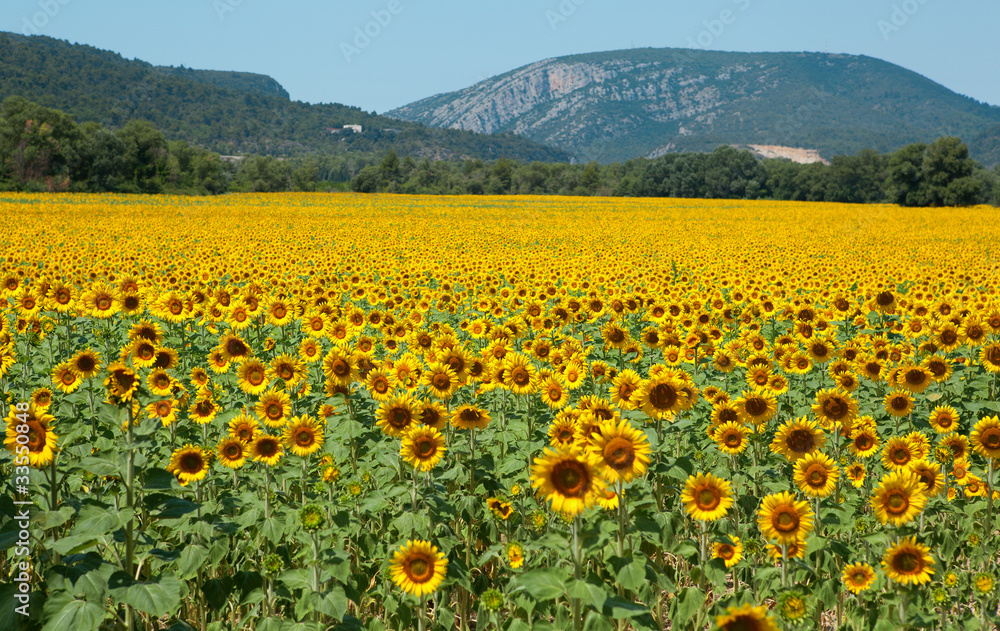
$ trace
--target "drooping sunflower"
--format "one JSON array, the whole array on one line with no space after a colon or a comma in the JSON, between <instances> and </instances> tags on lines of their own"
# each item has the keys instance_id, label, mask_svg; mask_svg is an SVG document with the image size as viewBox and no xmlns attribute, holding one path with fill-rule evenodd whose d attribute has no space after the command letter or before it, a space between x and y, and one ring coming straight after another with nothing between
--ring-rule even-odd
<instances>
[{"instance_id":1,"label":"drooping sunflower","mask_svg":"<svg viewBox=\"0 0 1000 631\"><path fill-rule=\"evenodd\" d=\"M218 462L224 466L231 469L237 469L243 466L249 454L249 451L246 444L237 438L227 436L220 441L217 446L216 451L218 458Z\"/></svg>"},{"instance_id":2,"label":"drooping sunflower","mask_svg":"<svg viewBox=\"0 0 1000 631\"><path fill-rule=\"evenodd\" d=\"M845 565L842 574L842 582L846 588L853 593L858 594L870 588L876 579L876 573L873 567L865 562L858 562Z\"/></svg>"},{"instance_id":3,"label":"drooping sunflower","mask_svg":"<svg viewBox=\"0 0 1000 631\"><path fill-rule=\"evenodd\" d=\"M1000 417L995 416L991 417L983 417L975 424L969 438L971 446L975 452L987 458L994 459L1000 457Z\"/></svg>"},{"instance_id":4,"label":"drooping sunflower","mask_svg":"<svg viewBox=\"0 0 1000 631\"><path fill-rule=\"evenodd\" d=\"M487 427L491 419L488 411L478 407L470 405L464 405L456 409L451 418L451 424L460 429L475 429L482 430Z\"/></svg>"},{"instance_id":5,"label":"drooping sunflower","mask_svg":"<svg viewBox=\"0 0 1000 631\"><path fill-rule=\"evenodd\" d=\"M768 614L768 609L763 606L755 607L749 604L745 604L738 607L734 606L728 607L726 613L716 617L716 625L720 631L778 631L774 618Z\"/></svg>"},{"instance_id":6,"label":"drooping sunflower","mask_svg":"<svg viewBox=\"0 0 1000 631\"><path fill-rule=\"evenodd\" d=\"M279 461L284 453L281 441L278 437L266 434L259 434L250 445L250 453L254 461L258 461L270 466L276 465Z\"/></svg>"},{"instance_id":7,"label":"drooping sunflower","mask_svg":"<svg viewBox=\"0 0 1000 631\"><path fill-rule=\"evenodd\" d=\"M609 392L612 402L618 407L623 410L632 410L638 408L638 391L643 382L639 374L629 368L612 377Z\"/></svg>"},{"instance_id":8,"label":"drooping sunflower","mask_svg":"<svg viewBox=\"0 0 1000 631\"><path fill-rule=\"evenodd\" d=\"M767 495L763 500L758 513L758 525L765 539L773 539L782 544L790 544L806 536L813 528L813 513L806 501L797 501L791 493L782 492L780 493Z\"/></svg>"},{"instance_id":9,"label":"drooping sunflower","mask_svg":"<svg viewBox=\"0 0 1000 631\"><path fill-rule=\"evenodd\" d=\"M611 483L621 482L628 483L644 474L650 462L651 448L645 433L632 427L626 419L616 423L612 420L605 420L599 427L599 432L590 442L587 453L591 460L605 480Z\"/></svg>"},{"instance_id":10,"label":"drooping sunflower","mask_svg":"<svg viewBox=\"0 0 1000 631\"><path fill-rule=\"evenodd\" d=\"M823 498L828 496L834 491L839 475L839 468L833 459L820 452L813 452L795 461L793 478L796 485L804 494L814 497Z\"/></svg>"},{"instance_id":11,"label":"drooping sunflower","mask_svg":"<svg viewBox=\"0 0 1000 631\"><path fill-rule=\"evenodd\" d=\"M531 485L547 500L551 500L552 511L573 516L578 515L595 502L596 494L605 488L605 484L589 462L575 447L564 450L554 450L546 448L541 456L535 458L531 472Z\"/></svg>"},{"instance_id":12,"label":"drooping sunflower","mask_svg":"<svg viewBox=\"0 0 1000 631\"><path fill-rule=\"evenodd\" d=\"M27 412L18 412L17 407L12 405L6 418L5 447L14 454L18 454L18 447L27 447L28 464L32 467L41 468L50 464L58 450L57 443L58 437L52 429L52 424L55 420L53 416L29 403Z\"/></svg>"},{"instance_id":13,"label":"drooping sunflower","mask_svg":"<svg viewBox=\"0 0 1000 631\"><path fill-rule=\"evenodd\" d=\"M712 558L719 558L723 560L726 568L731 568L740 562L743 557L743 546L738 536L734 535L728 535L729 541L717 541L712 544Z\"/></svg>"},{"instance_id":14,"label":"drooping sunflower","mask_svg":"<svg viewBox=\"0 0 1000 631\"><path fill-rule=\"evenodd\" d=\"M423 596L435 592L440 586L447 574L448 561L445 555L429 542L417 540L411 540L394 553L390 566L390 575L398 587L408 594L418 596Z\"/></svg>"},{"instance_id":15,"label":"drooping sunflower","mask_svg":"<svg viewBox=\"0 0 1000 631\"><path fill-rule=\"evenodd\" d=\"M184 447L173 452L170 462L166 469L176 476L181 485L185 486L191 482L204 479L208 471L209 453L201 448L187 443Z\"/></svg>"},{"instance_id":16,"label":"drooping sunflower","mask_svg":"<svg viewBox=\"0 0 1000 631\"><path fill-rule=\"evenodd\" d=\"M747 438L750 433L750 429L741 423L735 422L727 422L715 428L712 437L719 450L728 455L737 455L746 450L749 444Z\"/></svg>"},{"instance_id":17,"label":"drooping sunflower","mask_svg":"<svg viewBox=\"0 0 1000 631\"><path fill-rule=\"evenodd\" d=\"M319 450L324 443L324 430L317 420L307 415L291 417L283 431L283 440L287 448L293 453L301 457L309 456Z\"/></svg>"},{"instance_id":18,"label":"drooping sunflower","mask_svg":"<svg viewBox=\"0 0 1000 631\"><path fill-rule=\"evenodd\" d=\"M914 520L923 510L928 500L919 477L908 470L901 470L889 474L883 478L879 485L874 491L870 503L877 517L882 524L891 523L895 526L904 525Z\"/></svg>"},{"instance_id":19,"label":"drooping sunflower","mask_svg":"<svg viewBox=\"0 0 1000 631\"><path fill-rule=\"evenodd\" d=\"M883 571L890 580L905 585L921 585L930 581L934 573L934 561L930 554L930 548L917 542L915 536L901 538L892 546L888 549L883 557L882 564Z\"/></svg>"},{"instance_id":20,"label":"drooping sunflower","mask_svg":"<svg viewBox=\"0 0 1000 631\"><path fill-rule=\"evenodd\" d=\"M801 417L793 421L789 420L780 426L770 447L772 452L782 454L788 460L792 462L801 458L808 454L822 449L825 444L826 437L815 421L808 420L807 417Z\"/></svg>"},{"instance_id":21,"label":"drooping sunflower","mask_svg":"<svg viewBox=\"0 0 1000 631\"><path fill-rule=\"evenodd\" d=\"M267 427L276 428L284 426L287 421L287 417L291 410L291 401L289 395L282 390L273 388L266 391L259 399L255 407L255 411L258 417Z\"/></svg>"},{"instance_id":22,"label":"drooping sunflower","mask_svg":"<svg viewBox=\"0 0 1000 631\"><path fill-rule=\"evenodd\" d=\"M447 449L444 436L436 428L426 425L414 425L403 435L400 454L403 460L415 468L425 472L430 470L442 460Z\"/></svg>"},{"instance_id":23,"label":"drooping sunflower","mask_svg":"<svg viewBox=\"0 0 1000 631\"><path fill-rule=\"evenodd\" d=\"M859 488L863 485L866 478L866 468L863 462L855 462L845 468L845 474L847 478L851 480L852 484L857 488Z\"/></svg>"},{"instance_id":24,"label":"drooping sunflower","mask_svg":"<svg viewBox=\"0 0 1000 631\"><path fill-rule=\"evenodd\" d=\"M140 379L132 369L121 363L115 363L108 367L108 377L105 378L104 385L111 397L121 402L127 402L131 400L141 384Z\"/></svg>"},{"instance_id":25,"label":"drooping sunflower","mask_svg":"<svg viewBox=\"0 0 1000 631\"><path fill-rule=\"evenodd\" d=\"M894 390L885 396L884 401L886 412L895 417L904 417L908 415L913 411L914 405L914 399L908 392L901 390Z\"/></svg>"},{"instance_id":26,"label":"drooping sunflower","mask_svg":"<svg viewBox=\"0 0 1000 631\"><path fill-rule=\"evenodd\" d=\"M712 475L699 472L688 477L681 498L684 508L694 519L706 521L715 521L725 516L734 501L730 482Z\"/></svg>"}]
</instances>

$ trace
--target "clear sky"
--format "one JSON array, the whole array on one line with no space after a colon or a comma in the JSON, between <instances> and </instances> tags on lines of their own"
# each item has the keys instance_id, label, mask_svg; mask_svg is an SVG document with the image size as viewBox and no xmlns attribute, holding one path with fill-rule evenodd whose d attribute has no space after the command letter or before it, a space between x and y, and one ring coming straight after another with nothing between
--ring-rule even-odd
<instances>
[{"instance_id":1,"label":"clear sky","mask_svg":"<svg viewBox=\"0 0 1000 631\"><path fill-rule=\"evenodd\" d=\"M528 63L555 56L636 47L695 47L731 51L821 51L870 55L916 71L955 91L1000 106L1000 2L989 0L282 0L1 0L0 30L41 34L106 49L156 64L208 69L252 71L270 75L284 85L294 99L309 102L338 102L380 113L424 97L461 88Z\"/></svg>"}]
</instances>

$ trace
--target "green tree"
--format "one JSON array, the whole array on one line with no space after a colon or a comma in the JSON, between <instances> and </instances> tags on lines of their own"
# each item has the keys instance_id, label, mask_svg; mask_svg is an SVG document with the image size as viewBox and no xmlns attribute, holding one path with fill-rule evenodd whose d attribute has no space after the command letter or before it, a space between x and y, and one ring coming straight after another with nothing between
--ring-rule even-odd
<instances>
[{"instance_id":1,"label":"green tree","mask_svg":"<svg viewBox=\"0 0 1000 631\"><path fill-rule=\"evenodd\" d=\"M19 97L9 97L0 107L0 172L4 172L19 185L23 186L31 182L44 183L49 189L68 189L70 168L77 159L77 146L82 139L82 133L71 117L57 110L46 108Z\"/></svg>"}]
</instances>

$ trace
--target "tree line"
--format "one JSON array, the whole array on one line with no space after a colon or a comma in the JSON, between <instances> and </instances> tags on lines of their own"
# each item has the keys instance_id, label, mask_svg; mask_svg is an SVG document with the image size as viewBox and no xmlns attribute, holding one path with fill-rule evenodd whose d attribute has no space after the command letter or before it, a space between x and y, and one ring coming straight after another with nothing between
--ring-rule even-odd
<instances>
[{"instance_id":1,"label":"tree line","mask_svg":"<svg viewBox=\"0 0 1000 631\"><path fill-rule=\"evenodd\" d=\"M147 121L132 121L113 131L96 123L77 124L69 115L13 96L0 105L0 190L204 194L255 192L350 190L367 193L506 195L524 194L789 200L858 203L896 203L909 206L1000 204L1000 167L990 170L969 158L967 146L955 137L944 137L929 144L915 143L888 155L866 150L852 156L835 156L830 163L799 164L779 159L760 160L748 151L722 145L710 153L675 153L652 159L641 158L608 165L533 162L465 160L442 160L389 154L363 153L281 159L270 156L251 156L234 160L182 141L168 141L163 133Z\"/></svg>"}]
</instances>

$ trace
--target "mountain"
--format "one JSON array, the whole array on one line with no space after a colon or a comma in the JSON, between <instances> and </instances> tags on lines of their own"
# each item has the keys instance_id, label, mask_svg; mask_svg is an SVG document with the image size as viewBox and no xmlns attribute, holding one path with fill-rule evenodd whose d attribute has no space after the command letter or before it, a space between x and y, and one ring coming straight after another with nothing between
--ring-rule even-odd
<instances>
[{"instance_id":1,"label":"mountain","mask_svg":"<svg viewBox=\"0 0 1000 631\"><path fill-rule=\"evenodd\" d=\"M580 161L608 162L685 150L706 151L722 144L795 148L817 151L822 159L867 148L890 152L913 142L929 142L943 135L956 135L971 143L974 156L997 159L997 130L988 131L1000 123L1000 109L955 93L914 72L868 56L808 53L735 53L697 50L648 48L568 56L533 63L460 90L427 98L388 112L388 117L440 127L487 133L508 132L570 152Z\"/></svg>"},{"instance_id":2,"label":"mountain","mask_svg":"<svg viewBox=\"0 0 1000 631\"><path fill-rule=\"evenodd\" d=\"M284 156L320 153L385 153L392 149L402 156L445 158L475 157L488 160L503 157L532 161L567 161L568 153L510 134L486 135L464 131L439 129L383 117L342 104L308 104L290 100L287 91L274 79L265 75L154 66L140 60L128 60L115 53L41 36L24 36L0 31L0 100L18 95L46 107L62 110L81 122L94 121L115 129L136 118L151 122L170 139L185 140L225 155L253 153ZM362 125L362 133L330 133L348 124Z\"/></svg>"}]
</instances>

